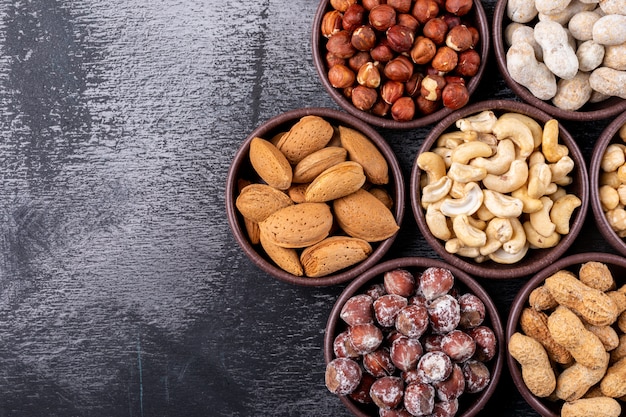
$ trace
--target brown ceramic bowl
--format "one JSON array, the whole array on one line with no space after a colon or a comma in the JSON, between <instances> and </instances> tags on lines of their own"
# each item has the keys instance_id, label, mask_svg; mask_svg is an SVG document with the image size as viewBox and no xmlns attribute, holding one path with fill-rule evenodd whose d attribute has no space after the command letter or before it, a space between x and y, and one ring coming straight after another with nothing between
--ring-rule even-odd
<instances>
[{"instance_id":1,"label":"brown ceramic bowl","mask_svg":"<svg viewBox=\"0 0 626 417\"><path fill-rule=\"evenodd\" d=\"M601 233L611 246L626 257L626 241L615 232L608 221L600 201L599 190L600 176L603 172L601 168L602 160L608 146L613 143L625 143L618 137L618 132L622 126L626 123L626 112L624 112L610 123L601 134L596 143L592 156L589 170L590 180L591 205L594 215L595 221Z\"/></svg>"},{"instance_id":2,"label":"brown ceramic bowl","mask_svg":"<svg viewBox=\"0 0 626 417\"><path fill-rule=\"evenodd\" d=\"M531 275L558 259L571 245L582 228L586 214L589 197L586 165L582 155L573 137L561 125L559 143L566 145L569 149L569 155L575 162L574 171L570 174L573 178L573 183L566 187L567 193L576 195L582 202L581 206L576 209L570 222L570 232L562 237L557 245L548 249L529 249L524 258L515 263L509 264L498 263L488 260L484 262L476 262L471 258L459 256L448 252L445 248L445 242L435 237L431 232L426 222L424 209L421 204L421 178L424 174L415 163L412 172L410 183L410 194L412 209L422 235L435 251L447 262L475 276L493 279L507 279ZM456 130L455 123L458 119L478 113L484 110L493 110L497 116L507 112L517 112L531 117L543 125L551 116L527 104L508 100L491 100L473 104L450 115L435 126L426 137L420 149L419 153L431 150L441 134L451 130Z\"/></svg>"},{"instance_id":3,"label":"brown ceramic bowl","mask_svg":"<svg viewBox=\"0 0 626 417\"><path fill-rule=\"evenodd\" d=\"M378 262L390 248L397 234L383 241L376 243L372 243L373 250L367 259L351 267L326 276L316 278L293 275L279 268L272 262L259 245L252 244L248 236L243 218L234 205L239 192L238 187L238 179L257 180L248 156L250 143L254 137L270 139L278 133L286 131L301 118L308 115L314 115L322 117L335 126L342 125L359 131L371 139L386 159L389 167L389 184L385 188L394 201L392 211L398 225L400 225L403 217L405 204L404 183L401 169L395 155L390 147L379 133L359 119L343 112L325 108L303 108L283 113L270 119L254 130L244 141L235 155L227 176L226 187L226 208L229 225L236 240L244 252L254 264L270 275L282 281L303 286L326 286L345 282L366 271Z\"/></svg>"},{"instance_id":4,"label":"brown ceramic bowl","mask_svg":"<svg viewBox=\"0 0 626 417\"><path fill-rule=\"evenodd\" d=\"M604 101L597 103L588 103L576 111L566 110L560 108L553 105L551 101L545 101L537 98L525 87L513 80L508 71L506 61L506 54L508 47L504 38L504 30L511 21L507 16L506 10L507 6L507 0L498 0L495 7L494 12L492 26L493 43L497 65L506 83L513 91L517 95L524 101L541 110L559 119L579 121L588 121L605 119L620 113L626 110L626 101L618 97L612 97ZM534 21L528 24L534 25Z\"/></svg>"},{"instance_id":5,"label":"brown ceramic bowl","mask_svg":"<svg viewBox=\"0 0 626 417\"><path fill-rule=\"evenodd\" d=\"M377 265L370 269L350 283L341 294L335 303L330 313L325 330L324 345L324 353L326 364L335 358L333 344L337 335L345 330L347 325L340 317L342 307L350 297L364 292L373 285L383 283L383 274L388 271L394 270L399 268L407 270L414 275L418 275L429 267L445 268L451 271L455 279L455 287L459 289L459 294L471 293L479 297L485 305L486 315L482 325L490 327L495 334L497 346L495 356L490 360L485 362L491 374L491 380L484 390L475 394L462 394L459 398L459 408L456 415L462 417L474 416L483 409L494 392L500 378L503 365L504 344L503 328L495 305L486 291L471 276L455 267L438 260L418 257L406 257L387 261ZM354 415L360 417L374 417L379 415L376 405L358 403L348 396L338 397Z\"/></svg>"},{"instance_id":6,"label":"brown ceramic bowl","mask_svg":"<svg viewBox=\"0 0 626 417\"><path fill-rule=\"evenodd\" d=\"M453 111L445 107L428 115L419 115L416 111L415 118L409 121L396 121L388 114L383 117L377 116L370 112L361 111L353 105L352 101L346 98L340 90L333 87L328 79L328 66L326 62L326 47L327 39L323 36L320 28L325 12L332 10L329 0L321 0L314 18L312 29L312 51L314 64L320 79L324 87L337 104L349 113L372 125L385 128L398 129L410 129L427 125L438 121ZM468 15L462 17L463 20L468 22L479 31L480 41L477 50L481 57L481 62L477 73L465 83L470 96L470 101L480 82L487 64L490 46L489 22L481 2L475 1L474 6ZM422 30L418 29L418 36Z\"/></svg>"},{"instance_id":7,"label":"brown ceramic bowl","mask_svg":"<svg viewBox=\"0 0 626 417\"><path fill-rule=\"evenodd\" d=\"M542 270L535 275L520 289L513 302L506 326L506 344L514 333L521 330L518 324L523 309L528 306L528 298L531 292L543 283L545 279L560 270L567 270L577 274L581 265L590 261L600 262L606 264L614 277L618 288L626 283L626 258L612 254L602 253L581 253L560 259ZM563 401L551 401L545 398L540 398L531 393L523 381L521 373L521 368L517 361L507 351L507 364L513 380L519 392L531 407L544 417L559 417Z\"/></svg>"}]
</instances>

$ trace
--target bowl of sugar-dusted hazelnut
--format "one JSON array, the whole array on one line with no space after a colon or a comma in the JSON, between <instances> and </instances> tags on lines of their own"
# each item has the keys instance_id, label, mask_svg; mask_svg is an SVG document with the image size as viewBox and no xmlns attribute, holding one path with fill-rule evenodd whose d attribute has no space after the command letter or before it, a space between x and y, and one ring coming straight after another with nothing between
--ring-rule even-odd
<instances>
[{"instance_id":1,"label":"bowl of sugar-dusted hazelnut","mask_svg":"<svg viewBox=\"0 0 626 417\"><path fill-rule=\"evenodd\" d=\"M344 112L325 108L302 108L280 114L263 123L246 137L234 157L226 181L226 208L229 225L238 244L253 263L273 277L292 284L308 286L325 286L345 282L368 270L388 251L399 230L404 211L404 182L401 169L391 148L379 133L359 119Z\"/></svg>"},{"instance_id":2,"label":"bowl of sugar-dusted hazelnut","mask_svg":"<svg viewBox=\"0 0 626 417\"><path fill-rule=\"evenodd\" d=\"M391 260L378 264L351 282L336 301L328 319L324 341L324 352L326 364L325 381L327 389L337 396L355 416L419 416L426 415L471 417L483 410L496 387L502 371L504 350L502 326L495 306L486 291L468 274L439 260L415 257Z\"/></svg>"},{"instance_id":3,"label":"bowl of sugar-dusted hazelnut","mask_svg":"<svg viewBox=\"0 0 626 417\"><path fill-rule=\"evenodd\" d=\"M609 253L580 253L560 259L532 276L515 297L506 325L507 364L515 385L523 397L540 415L548 417L589 416L617 417L625 415L623 399L626 394L626 318L626 258Z\"/></svg>"},{"instance_id":4,"label":"bowl of sugar-dusted hazelnut","mask_svg":"<svg viewBox=\"0 0 626 417\"><path fill-rule=\"evenodd\" d=\"M453 111L466 105L478 87L486 66L490 46L489 24L481 2L472 0L389 0L322 0L316 12L312 29L312 50L315 67L324 87L330 95L344 110L374 126L397 129L409 129L434 123Z\"/></svg>"},{"instance_id":5,"label":"bowl of sugar-dusted hazelnut","mask_svg":"<svg viewBox=\"0 0 626 417\"><path fill-rule=\"evenodd\" d=\"M507 85L524 101L559 119L566 120L586 121L606 119L626 110L626 18L623 3L616 1L591 2L539 0L535 1L515 0L498 0L494 10L492 34L497 65Z\"/></svg>"},{"instance_id":6,"label":"bowl of sugar-dusted hazelnut","mask_svg":"<svg viewBox=\"0 0 626 417\"><path fill-rule=\"evenodd\" d=\"M470 105L446 117L429 132L419 151L414 164L410 182L411 205L420 231L428 243L445 261L478 277L501 279L529 276L558 259L572 244L582 228L586 215L589 196L586 164L574 138L551 116L525 103L506 100L490 100Z\"/></svg>"}]
</instances>

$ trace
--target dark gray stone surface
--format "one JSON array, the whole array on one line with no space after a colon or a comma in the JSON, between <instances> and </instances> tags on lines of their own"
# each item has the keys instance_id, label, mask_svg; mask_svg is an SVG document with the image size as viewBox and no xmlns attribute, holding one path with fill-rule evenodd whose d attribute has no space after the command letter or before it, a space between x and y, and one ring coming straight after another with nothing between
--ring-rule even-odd
<instances>
[{"instance_id":1,"label":"dark gray stone surface","mask_svg":"<svg viewBox=\"0 0 626 417\"><path fill-rule=\"evenodd\" d=\"M243 255L228 229L224 206L225 180L230 161L243 139L260 123L284 111L307 106L337 107L320 85L311 59L310 26L318 2L307 0L220 1L196 0L0 0L0 416L348 416L343 406L324 386L323 331L328 313L343 286L332 288L302 288L279 282L261 272ZM515 390L505 370L496 398L481 415L520 416L535 415ZM387 258L405 256L436 256L420 236L408 207L403 228ZM407 177L427 127L407 132L381 131L395 149ZM511 301L524 279L505 282L481 281L497 302L504 321ZM512 98L492 60L477 98ZM594 141L606 123L564 124L579 137L583 152L589 157ZM583 235L570 253L592 249L610 251L596 231L591 214ZM495 0L484 2L490 19Z\"/></svg>"}]
</instances>

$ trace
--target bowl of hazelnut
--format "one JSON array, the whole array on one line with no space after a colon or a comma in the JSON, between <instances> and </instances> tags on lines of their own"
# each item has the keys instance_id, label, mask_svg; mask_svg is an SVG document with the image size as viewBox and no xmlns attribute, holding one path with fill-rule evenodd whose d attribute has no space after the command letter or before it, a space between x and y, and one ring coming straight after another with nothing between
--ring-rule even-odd
<instances>
[{"instance_id":1,"label":"bowl of hazelnut","mask_svg":"<svg viewBox=\"0 0 626 417\"><path fill-rule=\"evenodd\" d=\"M485 69L490 46L489 24L481 2L472 0L321 0L315 15L312 31L312 48L314 63L321 82L329 94L344 110L374 126L396 129L407 129L424 126L436 122L454 110L466 105L477 88Z\"/></svg>"},{"instance_id":2,"label":"bowl of hazelnut","mask_svg":"<svg viewBox=\"0 0 626 417\"><path fill-rule=\"evenodd\" d=\"M226 209L229 225L236 241L253 263L268 274L285 282L306 286L325 286L345 282L368 270L388 251L398 232L404 212L404 182L401 169L393 151L380 134L361 120L346 113L326 108L303 108L285 112L268 120L248 135L235 155L227 176L226 187Z\"/></svg>"},{"instance_id":3,"label":"bowl of hazelnut","mask_svg":"<svg viewBox=\"0 0 626 417\"><path fill-rule=\"evenodd\" d=\"M626 351L626 298L626 258L609 253L581 253L563 258L545 268L529 279L515 297L506 325L507 364L514 382L521 395L540 415L548 417L569 416L624 416L621 400L626 393L624 370Z\"/></svg>"},{"instance_id":4,"label":"bowl of hazelnut","mask_svg":"<svg viewBox=\"0 0 626 417\"><path fill-rule=\"evenodd\" d=\"M325 383L330 392L336 394L355 416L410 416L414 415L473 416L483 409L496 388L503 366L503 330L496 308L486 291L468 274L441 261L425 258L411 257L391 260L377 265L360 276L348 285L337 300L329 316L324 337L324 352L326 364Z\"/></svg>"},{"instance_id":5,"label":"bowl of hazelnut","mask_svg":"<svg viewBox=\"0 0 626 417\"><path fill-rule=\"evenodd\" d=\"M603 131L596 142L592 155L590 166L591 207L593 211L596 224L602 235L611 246L621 254L626 256L626 212L625 208L626 202L626 162L624 149L626 144L626 111L613 120Z\"/></svg>"},{"instance_id":6,"label":"bowl of hazelnut","mask_svg":"<svg viewBox=\"0 0 626 417\"><path fill-rule=\"evenodd\" d=\"M410 181L410 195L413 212L422 235L434 250L447 262L477 277L507 279L531 275L558 259L574 242L584 223L589 197L586 164L574 138L551 116L525 103L506 100L490 100L470 105L448 116L429 132L416 157Z\"/></svg>"},{"instance_id":7,"label":"bowl of hazelnut","mask_svg":"<svg viewBox=\"0 0 626 417\"><path fill-rule=\"evenodd\" d=\"M522 100L559 119L585 121L604 119L626 111L626 50L626 19L622 5L612 1L600 2L591 2L498 0L494 11L492 34L497 65L506 83Z\"/></svg>"}]
</instances>

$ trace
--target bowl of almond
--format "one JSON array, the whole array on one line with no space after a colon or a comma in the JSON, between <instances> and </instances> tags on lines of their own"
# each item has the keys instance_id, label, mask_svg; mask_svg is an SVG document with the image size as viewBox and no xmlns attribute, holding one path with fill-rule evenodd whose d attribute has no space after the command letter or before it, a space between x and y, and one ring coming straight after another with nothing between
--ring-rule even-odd
<instances>
[{"instance_id":1,"label":"bowl of almond","mask_svg":"<svg viewBox=\"0 0 626 417\"><path fill-rule=\"evenodd\" d=\"M623 399L626 394L626 284L624 278L626 271L626 258L606 253L581 253L560 259L537 273L523 286L514 299L506 326L507 364L514 382L521 395L540 415L548 417L569 416L624 416Z\"/></svg>"},{"instance_id":2,"label":"bowl of almond","mask_svg":"<svg viewBox=\"0 0 626 417\"><path fill-rule=\"evenodd\" d=\"M303 108L286 112L270 119L250 133L237 152L228 173L226 187L226 209L230 227L237 242L252 262L264 271L282 281L305 286L323 286L346 282L372 267L390 248L398 232L404 212L404 182L401 169L393 151L380 134L356 117L328 108Z\"/></svg>"}]
</instances>

